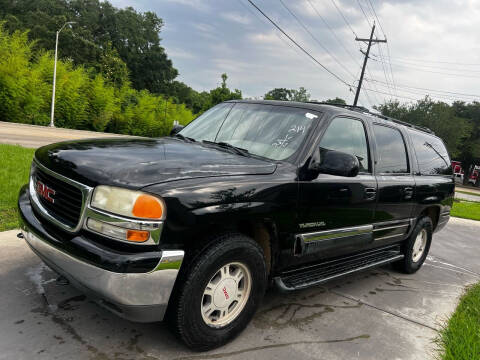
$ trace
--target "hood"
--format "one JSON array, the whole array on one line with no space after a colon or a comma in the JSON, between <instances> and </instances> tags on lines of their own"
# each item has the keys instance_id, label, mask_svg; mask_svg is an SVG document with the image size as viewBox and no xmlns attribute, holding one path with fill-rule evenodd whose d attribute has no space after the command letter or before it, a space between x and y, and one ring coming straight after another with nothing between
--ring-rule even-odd
<instances>
[{"instance_id":1,"label":"hood","mask_svg":"<svg viewBox=\"0 0 480 360\"><path fill-rule=\"evenodd\" d=\"M253 175L270 174L275 171L275 163L251 157L246 157L224 150L198 143L193 143L174 138L167 137L158 139L131 138L117 139L113 138L63 142L45 146L36 150L35 157L38 162L55 172L89 186L106 185L120 186L137 189L157 183L196 178L241 175Z\"/></svg>"}]
</instances>

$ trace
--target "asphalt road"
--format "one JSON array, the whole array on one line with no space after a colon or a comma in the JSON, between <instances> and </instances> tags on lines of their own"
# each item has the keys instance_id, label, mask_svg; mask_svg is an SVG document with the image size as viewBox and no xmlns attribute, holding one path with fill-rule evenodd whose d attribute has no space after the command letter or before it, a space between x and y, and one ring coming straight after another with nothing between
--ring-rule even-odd
<instances>
[{"instance_id":1,"label":"asphalt road","mask_svg":"<svg viewBox=\"0 0 480 360\"><path fill-rule=\"evenodd\" d=\"M174 338L163 323L149 324L136 324L119 318L98 306L69 285L60 285L55 282L56 275L40 262L22 240L16 238L16 231L0 233L1 250L0 255L0 359L151 359L400 359L433 359L435 346L433 342L438 330L452 312L466 285L479 281L480 267L477 256L480 252L480 222L453 218L445 229L435 235L430 255L422 269L414 275L400 274L387 267L352 275L326 285L290 293L281 293L273 289L269 291L253 321L237 339L222 348L206 353L192 353Z\"/></svg>"},{"instance_id":2,"label":"asphalt road","mask_svg":"<svg viewBox=\"0 0 480 360\"><path fill-rule=\"evenodd\" d=\"M67 129L63 128L50 128L50 127L21 124L6 122L0 122L0 143L9 144L15 144L31 148L37 148L51 143L69 140L73 140L100 137L123 137L126 135L121 135L106 133Z\"/></svg>"}]
</instances>

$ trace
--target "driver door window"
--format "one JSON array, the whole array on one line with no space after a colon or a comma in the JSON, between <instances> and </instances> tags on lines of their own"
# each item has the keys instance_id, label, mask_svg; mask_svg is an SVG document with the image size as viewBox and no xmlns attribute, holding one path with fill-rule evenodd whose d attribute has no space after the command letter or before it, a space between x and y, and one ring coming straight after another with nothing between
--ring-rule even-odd
<instances>
[{"instance_id":1,"label":"driver door window","mask_svg":"<svg viewBox=\"0 0 480 360\"><path fill-rule=\"evenodd\" d=\"M339 117L332 120L327 129L320 143L322 149L339 151L356 156L359 161L360 167L360 173L371 173L370 161L366 135L363 123L359 120Z\"/></svg>"}]
</instances>

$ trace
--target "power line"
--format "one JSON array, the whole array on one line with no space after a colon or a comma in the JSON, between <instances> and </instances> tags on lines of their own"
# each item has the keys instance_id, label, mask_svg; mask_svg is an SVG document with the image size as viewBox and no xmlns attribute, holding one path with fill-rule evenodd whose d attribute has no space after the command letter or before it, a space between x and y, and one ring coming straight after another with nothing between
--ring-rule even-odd
<instances>
[{"instance_id":1,"label":"power line","mask_svg":"<svg viewBox=\"0 0 480 360\"><path fill-rule=\"evenodd\" d=\"M346 24L350 29L355 37L357 37L357 35L348 21L341 10L338 7L335 1L336 0L331 0L331 1L343 19Z\"/></svg>"},{"instance_id":2,"label":"power line","mask_svg":"<svg viewBox=\"0 0 480 360\"><path fill-rule=\"evenodd\" d=\"M385 37L386 37L385 32L378 17L371 1L372 0L368 0L368 2L373 12L374 17L378 23L382 33L384 36Z\"/></svg>"},{"instance_id":3,"label":"power line","mask_svg":"<svg viewBox=\"0 0 480 360\"><path fill-rule=\"evenodd\" d=\"M357 4L358 4L369 27L373 27L372 26L368 17L360 1L361 0L357 0ZM384 64L382 60L381 64L385 79L386 82L389 83L389 80L387 76L387 72ZM394 95L393 94L390 88L390 84L389 87L390 96ZM379 44L379 54L381 54L381 49ZM373 22L373 26L375 26L375 19Z\"/></svg>"},{"instance_id":4,"label":"power line","mask_svg":"<svg viewBox=\"0 0 480 360\"><path fill-rule=\"evenodd\" d=\"M383 35L386 40L387 38L387 37L384 30L382 25L371 0L368 0L370 7L373 12L374 17L377 21L379 25ZM390 65L389 68L393 86L395 93L396 91L396 86L392 68L390 63ZM388 57L390 57L390 51L389 44L387 41L386 45ZM379 45L379 49L380 51L380 47ZM382 56L384 58L383 53Z\"/></svg>"},{"instance_id":5,"label":"power line","mask_svg":"<svg viewBox=\"0 0 480 360\"><path fill-rule=\"evenodd\" d=\"M449 70L460 71L460 72L464 71L468 73L479 73L480 69L469 69L465 68L461 69L449 67L445 67L419 64L411 63L406 61L398 60L393 60L390 58L387 62L394 64L396 64L400 63L401 66L416 67L426 68L429 69L444 70L451 71ZM375 56L377 55L372 55Z\"/></svg>"},{"instance_id":6,"label":"power line","mask_svg":"<svg viewBox=\"0 0 480 360\"><path fill-rule=\"evenodd\" d=\"M475 97L480 98L480 94L472 94L457 92L442 90L419 87L418 87L407 85L398 84L396 85L400 88L404 88L408 89L421 90L440 93L447 94L464 96L471 97ZM374 83L385 84L384 82L372 78L368 78L367 81Z\"/></svg>"},{"instance_id":7,"label":"power line","mask_svg":"<svg viewBox=\"0 0 480 360\"><path fill-rule=\"evenodd\" d=\"M371 25L367 15L366 14L360 2L360 0L357 0L357 2L364 16L367 23L370 28L372 27L372 23Z\"/></svg>"},{"instance_id":8,"label":"power line","mask_svg":"<svg viewBox=\"0 0 480 360\"><path fill-rule=\"evenodd\" d=\"M480 63L471 63L453 62L447 61L433 60L427 59L407 58L390 58L397 61L410 62L434 63L450 64L454 65L471 66L480 66Z\"/></svg>"},{"instance_id":9,"label":"power line","mask_svg":"<svg viewBox=\"0 0 480 360\"><path fill-rule=\"evenodd\" d=\"M375 22L374 21L371 31L370 35L368 39L355 37L355 41L360 41L367 42L368 45L366 50L361 73L357 89L356 88L356 93L353 105L356 106L360 93L362 84L368 59L369 59L369 54L371 47L372 44L383 42L386 42L386 40L374 39L375 26Z\"/></svg>"},{"instance_id":10,"label":"power line","mask_svg":"<svg viewBox=\"0 0 480 360\"><path fill-rule=\"evenodd\" d=\"M268 21L264 18L262 17L250 7L243 2L243 0L238 0L238 1L242 6L243 7L261 22L268 25ZM299 50L298 48L293 45L276 31L274 33L277 37L280 40L286 45L292 49L295 53L301 56L303 55Z\"/></svg>"},{"instance_id":11,"label":"power line","mask_svg":"<svg viewBox=\"0 0 480 360\"><path fill-rule=\"evenodd\" d=\"M469 102L467 101L472 101L472 99L467 100L460 97L456 97L451 95L439 94L432 93L419 90L410 90L402 89L401 91L408 94L427 96L427 95L431 97L440 99L444 100L457 101L464 101ZM384 85L379 85L382 86L386 86Z\"/></svg>"},{"instance_id":12,"label":"power line","mask_svg":"<svg viewBox=\"0 0 480 360\"><path fill-rule=\"evenodd\" d=\"M390 96L391 98L391 94L377 90L370 89L366 88L363 88L366 90ZM417 101L418 99L406 96L398 95L394 96L397 98L402 98L414 101Z\"/></svg>"},{"instance_id":13,"label":"power line","mask_svg":"<svg viewBox=\"0 0 480 360\"><path fill-rule=\"evenodd\" d=\"M318 39L308 28L302 21L302 20L298 18L294 12L285 4L283 0L279 0L282 5L289 13L301 26L311 37L335 62L339 65L354 79L354 74L344 65L321 43Z\"/></svg>"},{"instance_id":14,"label":"power line","mask_svg":"<svg viewBox=\"0 0 480 360\"><path fill-rule=\"evenodd\" d=\"M327 27L328 29L332 34L335 38L336 40L355 63L360 67L360 63L356 60L352 54L343 43L337 36L335 32L332 28L316 8L311 0L307 0L309 4L318 16Z\"/></svg>"},{"instance_id":15,"label":"power line","mask_svg":"<svg viewBox=\"0 0 480 360\"><path fill-rule=\"evenodd\" d=\"M480 76L475 76L471 74L453 73L437 71L429 70L413 66L403 65L393 63L389 63L395 67L399 67L403 68L412 69L415 71L438 74L449 76L458 77L476 78L480 78ZM378 62L385 63L381 59L377 59L373 58L371 59Z\"/></svg>"},{"instance_id":16,"label":"power line","mask_svg":"<svg viewBox=\"0 0 480 360\"><path fill-rule=\"evenodd\" d=\"M273 25L293 43L303 52L316 63L333 76L348 87L351 88L351 85L349 84L344 80L326 67L321 63L313 56L306 50L300 45L289 35L278 25L259 8L252 0L246 0L255 8Z\"/></svg>"}]
</instances>

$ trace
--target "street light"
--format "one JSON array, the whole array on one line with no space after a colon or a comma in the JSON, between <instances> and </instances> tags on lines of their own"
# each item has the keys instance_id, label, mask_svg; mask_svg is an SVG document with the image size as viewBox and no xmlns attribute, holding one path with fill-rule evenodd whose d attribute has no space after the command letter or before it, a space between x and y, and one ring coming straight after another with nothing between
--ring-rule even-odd
<instances>
[{"instance_id":1,"label":"street light","mask_svg":"<svg viewBox=\"0 0 480 360\"><path fill-rule=\"evenodd\" d=\"M54 124L54 116L55 96L56 76L57 57L58 45L59 34L63 29L66 25L70 25L76 23L74 22L66 22L56 33L55 55L54 62L53 84L52 96L51 111L51 116L50 127L55 127Z\"/></svg>"}]
</instances>

